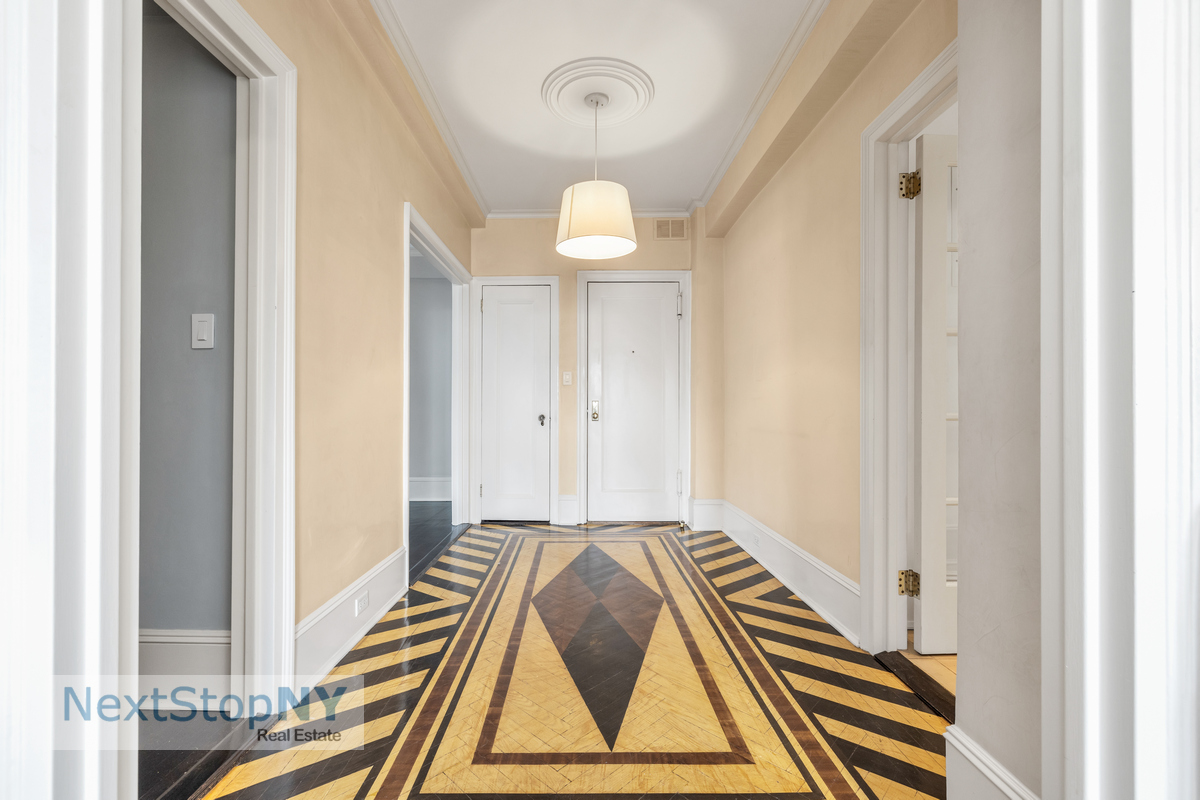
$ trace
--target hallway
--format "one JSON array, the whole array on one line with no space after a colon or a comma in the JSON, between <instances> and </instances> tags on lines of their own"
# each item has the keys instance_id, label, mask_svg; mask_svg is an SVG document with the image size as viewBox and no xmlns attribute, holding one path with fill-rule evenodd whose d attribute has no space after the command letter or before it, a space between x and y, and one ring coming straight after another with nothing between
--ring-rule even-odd
<instances>
[{"instance_id":1,"label":"hallway","mask_svg":"<svg viewBox=\"0 0 1200 800\"><path fill-rule=\"evenodd\" d=\"M588 527L473 527L454 544L330 674L323 687L331 694L357 677L366 683L345 693L336 718L320 726L347 734L346 751L316 743L280 750L252 750L217 780L205 798L337 800L355 798L473 797L576 795L641 797L769 795L782 798L945 798L944 721L869 655L850 644L723 533L698 533L665 526L596 525ZM273 730L292 728L300 722L295 710Z\"/></svg>"}]
</instances>

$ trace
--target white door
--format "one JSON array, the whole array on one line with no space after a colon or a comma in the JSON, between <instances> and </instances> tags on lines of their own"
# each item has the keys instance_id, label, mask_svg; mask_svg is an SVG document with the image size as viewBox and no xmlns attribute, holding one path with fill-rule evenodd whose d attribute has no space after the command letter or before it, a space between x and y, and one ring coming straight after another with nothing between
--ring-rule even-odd
<instances>
[{"instance_id":1,"label":"white door","mask_svg":"<svg viewBox=\"0 0 1200 800\"><path fill-rule=\"evenodd\" d=\"M680 425L680 347L681 302L679 282L633 283L592 282L588 284L587 333L587 519L597 521L676 521L681 518Z\"/></svg>"},{"instance_id":2,"label":"white door","mask_svg":"<svg viewBox=\"0 0 1200 800\"><path fill-rule=\"evenodd\" d=\"M483 520L549 521L550 481L551 347L550 287L546 285L524 286L483 286L482 361L482 516Z\"/></svg>"},{"instance_id":3,"label":"white door","mask_svg":"<svg viewBox=\"0 0 1200 800\"><path fill-rule=\"evenodd\" d=\"M921 577L920 594L915 603L914 649L923 654L957 653L958 429L958 366L957 137L952 135L924 135L916 141L916 163L921 175L921 193L916 197L915 410L917 529L915 562Z\"/></svg>"}]
</instances>

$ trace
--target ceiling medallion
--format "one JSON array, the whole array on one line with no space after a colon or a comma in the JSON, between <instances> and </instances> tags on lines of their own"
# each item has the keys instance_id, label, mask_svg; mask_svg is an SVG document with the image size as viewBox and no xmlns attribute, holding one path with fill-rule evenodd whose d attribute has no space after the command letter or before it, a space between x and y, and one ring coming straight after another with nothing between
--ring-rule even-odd
<instances>
[{"instance_id":1,"label":"ceiling medallion","mask_svg":"<svg viewBox=\"0 0 1200 800\"><path fill-rule=\"evenodd\" d=\"M583 101L587 95L598 92L606 94L610 101L600 121L605 128L625 123L642 113L653 99L654 85L649 76L635 65L618 59L595 57L571 61L552 71L546 78L542 87L542 99L552 113L567 122L584 127L592 127L597 124L592 109Z\"/></svg>"}]
</instances>

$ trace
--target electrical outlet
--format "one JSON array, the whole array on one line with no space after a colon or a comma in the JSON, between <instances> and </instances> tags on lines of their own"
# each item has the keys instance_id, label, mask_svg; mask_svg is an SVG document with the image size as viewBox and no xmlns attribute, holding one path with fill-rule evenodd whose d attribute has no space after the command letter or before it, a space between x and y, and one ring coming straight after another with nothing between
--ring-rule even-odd
<instances>
[{"instance_id":1,"label":"electrical outlet","mask_svg":"<svg viewBox=\"0 0 1200 800\"><path fill-rule=\"evenodd\" d=\"M756 548L760 546L760 537L758 533L753 533L753 543Z\"/></svg>"},{"instance_id":2,"label":"electrical outlet","mask_svg":"<svg viewBox=\"0 0 1200 800\"><path fill-rule=\"evenodd\" d=\"M369 593L365 593L355 600L355 616L358 616L369 607Z\"/></svg>"}]
</instances>

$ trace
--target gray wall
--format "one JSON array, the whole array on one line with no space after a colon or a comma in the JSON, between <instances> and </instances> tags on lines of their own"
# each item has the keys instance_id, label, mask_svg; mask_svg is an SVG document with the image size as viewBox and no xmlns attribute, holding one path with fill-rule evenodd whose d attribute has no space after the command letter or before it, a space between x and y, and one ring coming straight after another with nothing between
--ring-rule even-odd
<instances>
[{"instance_id":1,"label":"gray wall","mask_svg":"<svg viewBox=\"0 0 1200 800\"><path fill-rule=\"evenodd\" d=\"M956 723L1036 793L1041 784L1039 436L1040 126L1040 4L1035 0L961 0L959 5L960 249L960 479L959 654L957 673ZM951 797L978 797L955 773L962 761L948 764Z\"/></svg>"},{"instance_id":2,"label":"gray wall","mask_svg":"<svg viewBox=\"0 0 1200 800\"><path fill-rule=\"evenodd\" d=\"M233 346L236 78L183 29L148 2L143 44L141 487L141 628L225 630L230 629L233 423ZM190 349L190 314L215 313L215 349Z\"/></svg>"},{"instance_id":3,"label":"gray wall","mask_svg":"<svg viewBox=\"0 0 1200 800\"><path fill-rule=\"evenodd\" d=\"M452 350L451 285L445 278L413 278L411 282L410 409L410 456L409 473L411 477L426 477L449 478L451 474L451 366Z\"/></svg>"}]
</instances>

